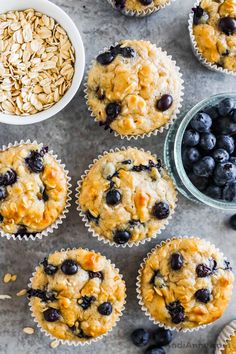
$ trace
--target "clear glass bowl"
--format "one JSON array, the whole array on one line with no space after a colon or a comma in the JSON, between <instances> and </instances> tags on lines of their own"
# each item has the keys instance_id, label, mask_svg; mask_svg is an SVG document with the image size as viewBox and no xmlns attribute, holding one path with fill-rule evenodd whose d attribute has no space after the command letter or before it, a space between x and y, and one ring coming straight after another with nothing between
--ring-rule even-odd
<instances>
[{"instance_id":1,"label":"clear glass bowl","mask_svg":"<svg viewBox=\"0 0 236 354\"><path fill-rule=\"evenodd\" d=\"M181 155L182 143L183 136L186 129L189 123L196 113L205 109L208 107L217 105L221 100L227 97L231 97L236 99L236 93L224 93L212 96L202 101L193 107L186 115L182 120L177 119L174 124L170 127L165 141L164 150L164 162L180 193L189 199L196 202L202 203L215 208L226 210L236 210L236 202L229 202L221 200L217 200L209 197L198 190L192 183L186 173L183 164Z\"/></svg>"}]
</instances>

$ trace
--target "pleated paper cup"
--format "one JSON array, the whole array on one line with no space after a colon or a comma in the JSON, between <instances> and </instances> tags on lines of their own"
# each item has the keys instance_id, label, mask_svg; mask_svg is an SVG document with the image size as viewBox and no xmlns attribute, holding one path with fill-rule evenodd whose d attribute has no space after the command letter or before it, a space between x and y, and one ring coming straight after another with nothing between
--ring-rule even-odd
<instances>
[{"instance_id":1,"label":"pleated paper cup","mask_svg":"<svg viewBox=\"0 0 236 354\"><path fill-rule=\"evenodd\" d=\"M152 7L148 7L141 10L129 10L125 8L121 9L123 8L120 9L115 6L115 0L107 0L110 5L116 10L120 11L123 15L131 17L133 16L138 17L143 17L148 16L154 13L158 12L168 6L172 4L171 3L175 1L176 0L170 0L165 3L165 4Z\"/></svg>"},{"instance_id":2,"label":"pleated paper cup","mask_svg":"<svg viewBox=\"0 0 236 354\"><path fill-rule=\"evenodd\" d=\"M118 244L100 234L96 233L88 219L85 213L80 206L79 201L80 191L84 180L87 176L94 164L100 160L100 159L108 154L127 150L131 148L140 151L145 152L150 154L157 159L157 156L149 151L145 151L144 149L135 147L129 147L131 146L125 147L124 146L120 148L110 149L109 151L105 151L95 159L93 161L88 167L88 168L81 177L81 179L77 182L76 193L76 199L77 209L84 223L88 230L92 235L92 237L96 238L100 241L102 241L110 246L120 247L124 248L127 247L131 248L131 247L145 244L145 242L150 241L158 237L162 232L169 224L169 222L172 218L176 208L178 202L177 195L177 190L173 180L172 181L175 188L176 195L175 204L175 208L171 211L169 216L166 220L166 222L152 237L146 238L142 240L132 242L128 242L125 244ZM162 166L167 173L167 170L162 163Z\"/></svg>"},{"instance_id":3,"label":"pleated paper cup","mask_svg":"<svg viewBox=\"0 0 236 354\"><path fill-rule=\"evenodd\" d=\"M178 82L180 89L178 95L178 103L175 110L167 123L160 127L150 132L136 135L129 135L121 134L111 129L110 128L110 133L113 133L115 137L120 137L121 139L125 139L129 141L133 139L136 140L140 138L142 139L146 137L156 136L158 133L162 133L169 129L169 128L174 122L180 113L182 106L183 99L184 93L184 82L181 71L180 72L180 67L176 65L176 61L171 58L173 57L164 51L159 46L159 48L168 58L172 62L175 67L176 71L178 74ZM88 76L91 69L96 62L95 58L90 64L85 76L84 92L87 106L91 116L96 123L101 123L97 118L89 104L88 99ZM103 53L109 51L109 47L106 47L98 53L98 55ZM120 42L116 42L113 46L117 46ZM104 126L104 130L109 130L109 129Z\"/></svg>"},{"instance_id":4,"label":"pleated paper cup","mask_svg":"<svg viewBox=\"0 0 236 354\"><path fill-rule=\"evenodd\" d=\"M63 211L59 216L55 222L42 231L35 234L16 235L14 234L6 233L2 230L0 228L0 236L3 237L7 238L9 240L23 240L27 241L31 240L40 239L40 240L44 237L50 236L48 235L52 233L53 233L55 229L58 229L59 225L63 223L64 219L66 218L66 214L69 212L69 208L71 205L70 200L71 202L71 182L70 184L71 179L69 176L69 172L66 168L65 164L62 164L61 160L58 159L58 156L53 153L53 150L50 150L48 153L55 158L55 159L58 163L63 169L66 178L67 184L67 194L65 206ZM15 147L20 145L29 144L36 144L40 146L42 148L44 146L41 142L40 145L36 140L32 141L30 139L26 140L22 140L19 142L15 141L14 143L10 143L7 145L3 145L1 149L1 151L3 151L7 150L12 147Z\"/></svg>"},{"instance_id":5,"label":"pleated paper cup","mask_svg":"<svg viewBox=\"0 0 236 354\"><path fill-rule=\"evenodd\" d=\"M179 332L194 332L207 327L213 324L214 322L207 324L201 325L195 328L180 328L176 327L173 323L173 326L169 326L165 324L160 322L153 317L145 305L143 301L141 286L142 275L146 262L153 253L154 252L159 248L160 248L169 242L173 240L180 239L193 239L202 240L198 237L181 236L179 237L175 237L163 241L150 251L144 259L140 266L138 273L136 285L136 287L138 302L142 310L149 319L149 320L153 322L154 324L169 330L175 330ZM219 249L215 247L215 248L220 254L225 259L226 259L223 254ZM204 239L209 245L214 245Z\"/></svg>"},{"instance_id":6,"label":"pleated paper cup","mask_svg":"<svg viewBox=\"0 0 236 354\"><path fill-rule=\"evenodd\" d=\"M205 59L199 50L198 47L193 31L193 24L194 12L192 11L189 16L188 24L188 28L190 37L191 46L194 54L201 64L210 70L213 71L224 74L236 76L236 72L226 69L216 65L217 64L212 63ZM195 8L200 5L201 0L197 0L193 6L193 8Z\"/></svg>"},{"instance_id":7,"label":"pleated paper cup","mask_svg":"<svg viewBox=\"0 0 236 354\"><path fill-rule=\"evenodd\" d=\"M230 340L232 336L236 334L236 320L232 320L227 326L226 325L220 333L217 339L216 346L215 354L222 354L223 351L225 347Z\"/></svg>"},{"instance_id":8,"label":"pleated paper cup","mask_svg":"<svg viewBox=\"0 0 236 354\"><path fill-rule=\"evenodd\" d=\"M30 309L31 315L39 330L52 340L58 342L58 345L63 344L61 345L75 346L73 347L85 346L89 345L98 341L102 339L108 335L117 325L120 320L120 319L124 312L126 303L126 297L125 295L124 301L123 308L122 306L121 312L114 325L108 332L95 338L87 339L83 341L65 340L55 337L44 329L42 327L39 323L34 314L32 306L30 301L29 299L29 304L28 304ZM96 251L87 249L88 248L80 248L87 251L93 252L105 258L113 268L116 272L118 272L120 277L124 283L123 276L120 272L119 268L118 268L107 258L100 253ZM32 287L32 282L35 275L39 267L40 266L37 266L30 279L28 284L28 288L31 289ZM60 251L56 251L53 253L59 252L63 252L72 250L76 250L78 248L73 248L61 249ZM126 291L126 286L125 289Z\"/></svg>"}]
</instances>

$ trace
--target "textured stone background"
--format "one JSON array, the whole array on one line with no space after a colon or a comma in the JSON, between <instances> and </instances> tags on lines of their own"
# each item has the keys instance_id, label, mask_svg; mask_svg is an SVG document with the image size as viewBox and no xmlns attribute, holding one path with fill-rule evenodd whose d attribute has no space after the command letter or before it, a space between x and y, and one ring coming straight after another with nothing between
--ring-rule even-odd
<instances>
[{"instance_id":1,"label":"textured stone background","mask_svg":"<svg viewBox=\"0 0 236 354\"><path fill-rule=\"evenodd\" d=\"M6 284L0 283L0 294L7 293L13 295L13 300L0 301L0 353L39 354L50 353L49 340L37 330L33 336L28 336L21 331L24 326L35 326L30 316L26 299L14 297L17 291L25 287L32 271L39 261L50 252L62 248L78 246L87 247L101 252L112 260L121 270L127 283L128 295L126 310L119 324L110 335L97 344L82 348L59 347L55 353L102 354L106 352L110 354L134 354L143 352L131 344L129 337L131 331L137 327L155 328L138 307L135 289L135 281L139 264L148 251L156 244L155 240L137 248L125 249L110 248L94 239L88 234L76 210L74 200L69 215L61 227L51 236L40 241L30 242L18 242L2 239L0 251L0 278L7 272L18 273L17 283ZM175 58L184 75L186 89L182 115L198 101L212 94L236 90L235 77L229 77L209 71L200 65L191 52L187 28L188 14L193 4L191 0L177 1L171 6L151 17L142 19L131 19L114 12L106 0L53 0L56 4L62 7L73 19L80 30L85 44L87 65L102 48L124 38L147 39L162 47ZM67 164L75 188L76 181L94 158L105 150L128 144L102 130L89 116L81 88L71 103L54 118L39 124L23 127L0 125L0 145L22 139L31 138L50 146L62 159ZM169 226L159 239L165 239L174 235L197 235L211 240L235 263L236 233L227 228L227 221L230 214L194 204L180 197L177 211ZM191 334L176 334L172 348L166 349L167 353L186 354L209 354L214 352L213 347L217 335L222 327L236 316L236 296L235 294L223 318L207 329ZM162 156L165 133L152 138L129 143L129 145L142 147Z\"/></svg>"}]
</instances>

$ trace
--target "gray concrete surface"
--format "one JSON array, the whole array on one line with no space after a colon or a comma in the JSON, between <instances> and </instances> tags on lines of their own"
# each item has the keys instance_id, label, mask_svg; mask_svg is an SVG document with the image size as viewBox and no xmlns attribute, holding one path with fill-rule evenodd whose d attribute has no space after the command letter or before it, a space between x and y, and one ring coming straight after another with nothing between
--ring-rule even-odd
<instances>
[{"instance_id":1,"label":"gray concrete surface","mask_svg":"<svg viewBox=\"0 0 236 354\"><path fill-rule=\"evenodd\" d=\"M143 352L132 345L129 338L131 331L139 326L155 329L153 325L145 316L137 303L135 287L135 281L139 264L148 251L156 244L155 240L137 248L125 249L110 248L94 239L88 234L76 210L74 200L69 214L63 225L51 236L40 241L30 242L18 242L2 239L0 251L0 278L7 272L17 273L18 277L16 283L6 284L0 283L0 294L7 293L13 296L12 300L0 301L0 354L18 354L43 354L52 351L49 347L49 340L37 330L33 336L25 335L21 330L26 326L35 326L30 316L26 299L15 297L17 291L25 287L32 271L38 262L50 252L65 247L81 246L90 248L101 252L112 260L121 270L127 283L128 295L126 310L119 324L108 337L94 345L82 348L60 347L55 350L56 353L102 354L106 352L110 354L138 354ZM198 101L212 94L236 90L236 79L211 72L200 65L191 52L187 29L187 16L193 4L192 0L178 1L158 14L142 19L129 19L113 11L105 0L53 0L56 4L62 7L73 19L80 30L85 44L87 63L105 46L124 38L146 39L158 44L174 56L183 73L186 87L182 115ZM0 145L21 139L34 138L54 149L67 165L75 187L76 181L93 158L104 150L128 144L102 130L89 116L81 88L71 103L54 118L39 124L23 127L17 127L4 125L0 125ZM197 235L208 239L213 242L226 253L235 267L236 233L227 227L227 221L230 214L194 204L180 197L177 211L169 226L159 239L165 239L174 235ZM223 317L209 328L190 334L177 334L170 348L165 351L169 354L209 354L214 352L213 348L217 335L222 327L236 316L236 296L235 291L230 306ZM165 134L129 143L129 145L142 147L162 156Z\"/></svg>"}]
</instances>

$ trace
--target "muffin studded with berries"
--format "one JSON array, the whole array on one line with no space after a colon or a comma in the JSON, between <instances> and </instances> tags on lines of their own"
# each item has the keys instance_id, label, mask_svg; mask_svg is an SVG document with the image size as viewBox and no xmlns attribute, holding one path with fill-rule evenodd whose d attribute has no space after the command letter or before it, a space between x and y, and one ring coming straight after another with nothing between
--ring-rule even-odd
<instances>
[{"instance_id":1,"label":"muffin studded with berries","mask_svg":"<svg viewBox=\"0 0 236 354\"><path fill-rule=\"evenodd\" d=\"M157 247L149 256L144 263L140 271L139 287L140 287L141 300L153 320L172 328L181 329L189 329L198 327L212 322L221 317L229 302L231 295L234 281L234 277L229 263L223 256L216 247L204 240L196 238L174 238Z\"/></svg>"},{"instance_id":2,"label":"muffin studded with berries","mask_svg":"<svg viewBox=\"0 0 236 354\"><path fill-rule=\"evenodd\" d=\"M87 85L87 103L97 121L107 129L113 130L117 133L122 135L131 136L149 133L166 125L175 117L180 106L182 91L182 85L181 74L173 61L159 48L147 41L128 40L124 40L114 47L99 55L89 71Z\"/></svg>"},{"instance_id":3,"label":"muffin studded with berries","mask_svg":"<svg viewBox=\"0 0 236 354\"><path fill-rule=\"evenodd\" d=\"M117 244L121 244L132 243L152 237L162 229L173 212L176 204L176 192L172 181L163 168L160 160L149 153L133 148L129 148L125 150L107 153L96 162L94 164L83 180L80 188L78 201L83 212L92 229L96 234Z\"/></svg>"},{"instance_id":4,"label":"muffin studded with berries","mask_svg":"<svg viewBox=\"0 0 236 354\"><path fill-rule=\"evenodd\" d=\"M37 268L31 280L31 287L28 291L28 294L33 314L40 326L47 332L59 339L71 341L84 342L91 340L107 333L115 324L120 316L124 306L125 300L125 284L117 269L103 256L95 252L83 249L74 249L50 254Z\"/></svg>"},{"instance_id":5,"label":"muffin studded with berries","mask_svg":"<svg viewBox=\"0 0 236 354\"><path fill-rule=\"evenodd\" d=\"M193 9L194 13L193 20L193 32L199 52L201 53L204 59L211 63L234 72L236 72L236 5L235 0L223 0L219 1L215 0L201 0L199 6Z\"/></svg>"},{"instance_id":6,"label":"muffin studded with berries","mask_svg":"<svg viewBox=\"0 0 236 354\"><path fill-rule=\"evenodd\" d=\"M35 234L44 230L55 222L59 217L65 208L67 196L67 177L63 168L49 152L48 154L48 148L32 143L34 144L22 144L17 146L13 146L4 151L0 151L0 229L6 234L13 234L19 236Z\"/></svg>"},{"instance_id":7,"label":"muffin studded with berries","mask_svg":"<svg viewBox=\"0 0 236 354\"><path fill-rule=\"evenodd\" d=\"M122 11L122 10L126 10L134 12L140 11L144 11L148 9L152 9L150 10L157 8L157 10L165 5L170 3L170 0L112 0L114 7Z\"/></svg>"}]
</instances>

